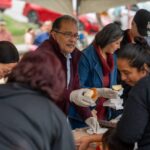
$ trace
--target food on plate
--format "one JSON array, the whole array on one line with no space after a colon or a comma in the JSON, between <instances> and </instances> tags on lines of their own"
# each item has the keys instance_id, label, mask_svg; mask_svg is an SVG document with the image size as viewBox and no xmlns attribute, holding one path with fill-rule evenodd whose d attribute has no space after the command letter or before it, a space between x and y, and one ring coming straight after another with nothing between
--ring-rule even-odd
<instances>
[{"instance_id":1,"label":"food on plate","mask_svg":"<svg viewBox=\"0 0 150 150\"><path fill-rule=\"evenodd\" d=\"M122 85L113 85L112 88L113 90L118 91L119 91L123 88Z\"/></svg>"},{"instance_id":2,"label":"food on plate","mask_svg":"<svg viewBox=\"0 0 150 150\"><path fill-rule=\"evenodd\" d=\"M96 88L91 88L90 91L89 91L85 93L84 92L84 96L91 98L95 101L97 100L97 92Z\"/></svg>"}]
</instances>

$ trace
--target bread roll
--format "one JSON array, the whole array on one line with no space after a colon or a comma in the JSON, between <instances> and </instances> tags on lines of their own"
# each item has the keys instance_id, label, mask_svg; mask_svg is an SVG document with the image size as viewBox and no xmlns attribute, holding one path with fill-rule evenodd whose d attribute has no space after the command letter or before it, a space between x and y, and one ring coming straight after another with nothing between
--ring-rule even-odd
<instances>
[{"instance_id":1,"label":"bread roll","mask_svg":"<svg viewBox=\"0 0 150 150\"><path fill-rule=\"evenodd\" d=\"M84 96L91 98L92 98L93 94L94 94L93 90L91 90L89 91L85 93L84 92Z\"/></svg>"},{"instance_id":2,"label":"bread roll","mask_svg":"<svg viewBox=\"0 0 150 150\"><path fill-rule=\"evenodd\" d=\"M97 100L97 92L96 88L91 88L89 92L84 93L84 96L91 98L95 101Z\"/></svg>"},{"instance_id":3,"label":"bread roll","mask_svg":"<svg viewBox=\"0 0 150 150\"><path fill-rule=\"evenodd\" d=\"M113 84L112 89L116 91L120 91L122 89L122 85L114 85Z\"/></svg>"}]
</instances>

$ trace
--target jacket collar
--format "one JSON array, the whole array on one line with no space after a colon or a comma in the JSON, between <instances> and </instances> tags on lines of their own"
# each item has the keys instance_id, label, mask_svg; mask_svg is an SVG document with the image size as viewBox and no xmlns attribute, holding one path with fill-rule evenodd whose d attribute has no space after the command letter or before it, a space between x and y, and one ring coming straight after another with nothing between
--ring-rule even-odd
<instances>
[{"instance_id":1,"label":"jacket collar","mask_svg":"<svg viewBox=\"0 0 150 150\"><path fill-rule=\"evenodd\" d=\"M95 70L99 77L102 82L103 78L103 74L102 67L99 61L99 58L93 45L94 44L89 45L92 47L90 48L91 50L92 61L94 61L93 65L94 64L95 64L94 67ZM111 82L112 74L113 70L110 74L110 84Z\"/></svg>"}]
</instances>

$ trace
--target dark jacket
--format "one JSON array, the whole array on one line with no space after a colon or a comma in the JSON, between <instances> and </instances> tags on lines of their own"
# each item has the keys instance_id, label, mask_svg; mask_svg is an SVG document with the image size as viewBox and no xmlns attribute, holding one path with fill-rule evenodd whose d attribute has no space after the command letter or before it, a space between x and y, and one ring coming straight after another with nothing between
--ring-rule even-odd
<instances>
[{"instance_id":1,"label":"dark jacket","mask_svg":"<svg viewBox=\"0 0 150 150\"><path fill-rule=\"evenodd\" d=\"M121 42L121 46L123 46L129 43L131 43L131 40L129 36L129 30L131 29L128 29L124 31L123 40Z\"/></svg>"},{"instance_id":2,"label":"dark jacket","mask_svg":"<svg viewBox=\"0 0 150 150\"><path fill-rule=\"evenodd\" d=\"M78 63L81 53L78 49L75 49L71 54L72 59L71 60L71 64L70 69L71 67L71 78L70 83L67 89L67 85L66 87L63 99L64 100L59 103L57 103L57 105L67 116L69 112L70 102L69 98L70 94L71 91L79 88L80 87L79 84L78 67ZM51 51L58 57L61 62L67 78L66 58L60 51L59 45L57 44L55 40L52 37L48 40L47 40L39 46L37 50L44 51L46 50ZM89 116L88 112L87 112L85 107L80 107L74 104L72 104L77 110L83 119L88 117Z\"/></svg>"},{"instance_id":3,"label":"dark jacket","mask_svg":"<svg viewBox=\"0 0 150 150\"><path fill-rule=\"evenodd\" d=\"M0 149L3 150L70 150L74 150L74 146L70 129L67 123L66 118L60 110L46 97L42 95L38 92L33 90L26 86L15 83L8 83L5 85L0 85Z\"/></svg>"},{"instance_id":4,"label":"dark jacket","mask_svg":"<svg viewBox=\"0 0 150 150\"><path fill-rule=\"evenodd\" d=\"M121 119L118 124L117 129L117 134L122 141L127 143L131 143L138 142L139 148L139 150L150 150L150 76L148 76L139 81L131 90L128 98L125 105L123 115Z\"/></svg>"}]
</instances>

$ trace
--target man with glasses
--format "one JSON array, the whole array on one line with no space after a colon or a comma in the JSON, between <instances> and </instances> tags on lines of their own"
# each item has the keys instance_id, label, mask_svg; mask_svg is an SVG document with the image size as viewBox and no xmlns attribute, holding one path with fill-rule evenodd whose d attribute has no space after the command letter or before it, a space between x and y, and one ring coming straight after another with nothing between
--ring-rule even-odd
<instances>
[{"instance_id":1,"label":"man with glasses","mask_svg":"<svg viewBox=\"0 0 150 150\"><path fill-rule=\"evenodd\" d=\"M85 107L90 103L91 105L96 103L90 98L86 97L82 94L92 90L88 89L85 89L75 90L80 88L79 84L78 69L78 63L81 53L76 47L76 45L79 35L78 37L78 33L77 20L71 16L65 15L61 17L57 19L56 19L52 26L51 35L50 39L47 40L40 45L37 49L37 50L44 51L51 51L58 57L61 62L61 63L66 75L66 87L64 91L64 95L60 101L55 104L67 115L69 120L74 119L75 121L75 122L71 124L73 128L77 128L85 126L85 124L80 124L80 122L76 122L75 115L76 115L76 110L80 116L77 117L79 117L84 120L85 120L90 116L92 117L90 112L88 108ZM101 94L99 95L105 95L104 97L115 93L111 91L113 90L104 90L103 88L99 90ZM91 127L94 131L95 134L98 128L99 130L99 124L96 120L95 122L91 122L90 128ZM73 102L75 103L70 103Z\"/></svg>"},{"instance_id":2,"label":"man with glasses","mask_svg":"<svg viewBox=\"0 0 150 150\"><path fill-rule=\"evenodd\" d=\"M68 15L65 15L61 17L57 19L56 19L52 26L51 34L51 38L47 40L38 47L37 50L44 51L52 51L58 57L61 62L66 74L66 83L66 87L64 92L64 96L61 101L56 104L66 115L70 115L68 114L69 112L70 102L69 98L71 91L72 91L79 88L78 68L77 65L78 65L78 61L80 57L81 52L76 48L76 44L78 39L78 30L77 23L76 19ZM80 114L84 119L84 115L86 118L86 108L81 107L74 104L71 105L75 105L75 107Z\"/></svg>"}]
</instances>

